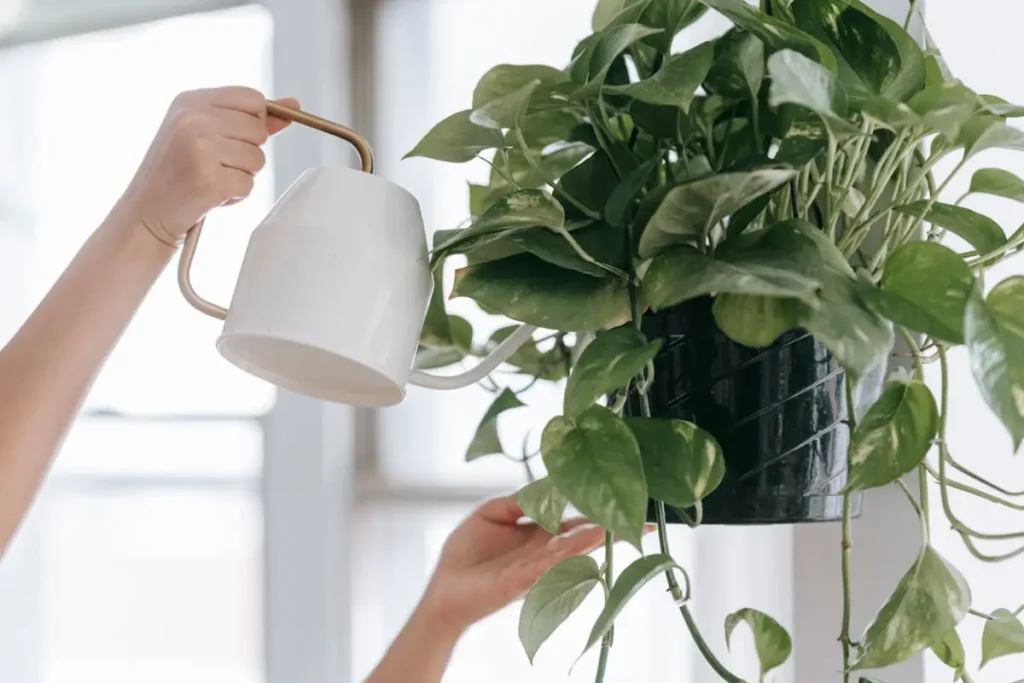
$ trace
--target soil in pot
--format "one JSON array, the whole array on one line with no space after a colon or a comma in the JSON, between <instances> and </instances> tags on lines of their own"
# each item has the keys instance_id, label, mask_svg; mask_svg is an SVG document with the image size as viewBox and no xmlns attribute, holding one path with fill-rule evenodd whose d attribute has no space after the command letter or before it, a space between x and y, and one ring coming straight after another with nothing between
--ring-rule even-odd
<instances>
[{"instance_id":1,"label":"soil in pot","mask_svg":"<svg viewBox=\"0 0 1024 683\"><path fill-rule=\"evenodd\" d=\"M703 503L703 523L722 525L777 524L834 521L842 518L842 490L847 480L846 459L849 431L845 421L845 372L824 345L805 331L796 330L783 335L772 346L758 350L735 343L719 330L711 313L712 299L704 297L643 317L642 325L647 338L664 340L655 364L655 380L648 394L653 417L689 420L714 435L723 449L727 470L722 484ZM855 400L859 414L880 395L886 365L883 358L876 369L860 380ZM633 395L625 408L628 415L640 415L639 403ZM668 507L669 522L684 521L676 511ZM860 494L854 497L854 515L860 514ZM654 519L653 501L648 516Z\"/></svg>"}]
</instances>

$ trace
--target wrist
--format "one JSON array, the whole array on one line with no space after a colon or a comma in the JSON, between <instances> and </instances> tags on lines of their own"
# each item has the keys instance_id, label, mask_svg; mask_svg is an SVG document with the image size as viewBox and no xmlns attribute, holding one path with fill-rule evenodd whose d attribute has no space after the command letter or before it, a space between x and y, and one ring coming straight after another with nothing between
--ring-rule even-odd
<instances>
[{"instance_id":1,"label":"wrist","mask_svg":"<svg viewBox=\"0 0 1024 683\"><path fill-rule=\"evenodd\" d=\"M177 247L169 242L159 239L126 207L119 203L115 206L99 228L99 232L104 233L122 249L130 252L141 258L167 261L176 253Z\"/></svg>"},{"instance_id":2,"label":"wrist","mask_svg":"<svg viewBox=\"0 0 1024 683\"><path fill-rule=\"evenodd\" d=\"M444 599L440 595L435 586L431 583L410 619L409 626L415 628L424 628L431 638L447 641L454 645L470 625L446 608Z\"/></svg>"}]
</instances>

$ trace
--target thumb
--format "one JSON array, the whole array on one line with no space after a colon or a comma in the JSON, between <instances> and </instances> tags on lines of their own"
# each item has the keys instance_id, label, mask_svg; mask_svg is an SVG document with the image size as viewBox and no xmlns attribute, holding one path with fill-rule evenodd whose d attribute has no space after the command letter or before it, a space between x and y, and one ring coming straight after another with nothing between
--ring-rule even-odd
<instances>
[{"instance_id":1,"label":"thumb","mask_svg":"<svg viewBox=\"0 0 1024 683\"><path fill-rule=\"evenodd\" d=\"M268 116L267 121L267 131L269 135L274 135L288 126L290 122L273 116ZM295 109L300 108L300 104L298 100L294 98L283 98L276 101L283 105Z\"/></svg>"}]
</instances>

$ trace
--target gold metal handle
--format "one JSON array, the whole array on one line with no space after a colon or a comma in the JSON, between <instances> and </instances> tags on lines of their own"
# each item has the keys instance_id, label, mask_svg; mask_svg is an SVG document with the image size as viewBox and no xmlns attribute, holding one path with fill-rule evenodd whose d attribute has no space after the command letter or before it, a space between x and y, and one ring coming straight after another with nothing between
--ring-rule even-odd
<instances>
[{"instance_id":1,"label":"gold metal handle","mask_svg":"<svg viewBox=\"0 0 1024 683\"><path fill-rule=\"evenodd\" d=\"M267 104L268 115L303 125L337 137L351 144L358 153L362 172L373 173L374 163L372 151L368 141L356 132L344 126L303 111L286 106L268 99ZM199 311L219 320L225 320L228 310L204 299L195 292L190 279L190 272L196 249L202 230L204 220L200 220L188 233L184 241L179 261L178 276L179 287L186 301Z\"/></svg>"}]
</instances>

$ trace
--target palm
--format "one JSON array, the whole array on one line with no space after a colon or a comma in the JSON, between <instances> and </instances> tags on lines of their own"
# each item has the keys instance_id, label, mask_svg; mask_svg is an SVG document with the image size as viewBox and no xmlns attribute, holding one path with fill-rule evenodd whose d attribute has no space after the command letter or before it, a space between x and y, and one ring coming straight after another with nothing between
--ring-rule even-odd
<instances>
[{"instance_id":1,"label":"palm","mask_svg":"<svg viewBox=\"0 0 1024 683\"><path fill-rule=\"evenodd\" d=\"M448 538L432 585L439 600L451 618L468 625L500 609L526 592L548 568L565 558L591 551L602 543L605 534L600 528L582 527L586 520L573 520L562 524L563 535L555 538L549 532L534 524L518 524L522 514L513 497L490 501L472 515ZM568 535L564 532L581 527L577 532Z\"/></svg>"}]
</instances>

